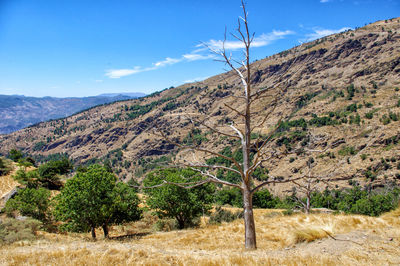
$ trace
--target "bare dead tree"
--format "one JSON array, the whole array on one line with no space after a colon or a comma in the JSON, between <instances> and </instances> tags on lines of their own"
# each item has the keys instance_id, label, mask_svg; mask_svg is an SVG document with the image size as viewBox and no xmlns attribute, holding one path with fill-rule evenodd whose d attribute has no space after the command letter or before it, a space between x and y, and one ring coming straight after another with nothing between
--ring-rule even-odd
<instances>
[{"instance_id":1,"label":"bare dead tree","mask_svg":"<svg viewBox=\"0 0 400 266\"><path fill-rule=\"evenodd\" d=\"M306 159L306 164L301 168L306 170L306 173L302 175L297 179L292 179L291 183L292 182L295 186L297 192L298 190L301 194L300 197L295 196L294 198L302 207L305 213L309 214L312 208L311 204L311 200L313 193L319 191L322 184L326 187L331 187L334 182L340 181L349 180L353 178L353 176L346 173L341 172L340 173L334 171L339 168L337 164L333 164L330 170L325 169L324 174L319 173L315 173L314 169L317 164L317 158L328 150L329 146L323 147L319 147L321 143L326 143L323 136L316 136L308 132L308 142L307 146L303 151L303 155ZM301 196L305 196L305 203L303 200Z\"/></svg>"},{"instance_id":2,"label":"bare dead tree","mask_svg":"<svg viewBox=\"0 0 400 266\"><path fill-rule=\"evenodd\" d=\"M287 94L290 83L290 79L283 76L290 69L294 69L292 77L301 69L301 65L296 67L298 57L294 56L286 68L274 74L279 78L262 88L254 88L251 79L253 73L250 56L250 49L255 36L249 32L248 16L245 4L242 0L243 16L238 18L238 27L233 37L240 42L243 48L243 60L237 60L225 49L226 37L226 30L221 50L207 46L211 51L220 57L220 61L226 64L236 76L241 84L240 94L230 96L242 103L240 109L226 103L223 106L237 117L236 121L229 122L228 129L221 130L214 125L209 125L206 118L189 118L194 125L205 127L214 133L239 141L242 154L241 161L200 145L186 145L170 138L169 134L160 129L155 134L182 150L192 152L190 158L178 162L179 166L184 166L202 174L206 178L198 182L192 182L175 184L183 187L190 188L210 182L238 188L242 191L243 200L245 235L245 249L257 249L252 197L256 191L269 184L294 182L300 178L277 179L273 178L256 184L253 178L254 171L270 160L286 155L286 151L275 149L268 149L268 145L279 127L283 116L290 117L292 110L286 110L274 127L268 129L268 134L258 134L258 139L252 139L252 134L261 132L265 127L266 122L270 120L279 104ZM237 183L231 182L218 178L215 172L219 169L239 174L241 180ZM198 158L199 153L209 156L222 158L230 162L232 166L220 165L213 165L204 163L204 157ZM255 122L256 111L254 110L255 102L261 100L266 103L262 118ZM162 185L169 184L166 180Z\"/></svg>"}]
</instances>

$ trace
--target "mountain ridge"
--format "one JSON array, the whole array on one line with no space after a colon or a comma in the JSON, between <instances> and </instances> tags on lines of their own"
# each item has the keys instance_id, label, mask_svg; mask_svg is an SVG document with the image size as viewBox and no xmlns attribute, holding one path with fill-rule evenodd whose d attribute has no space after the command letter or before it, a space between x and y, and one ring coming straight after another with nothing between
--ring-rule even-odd
<instances>
[{"instance_id":1,"label":"mountain ridge","mask_svg":"<svg viewBox=\"0 0 400 266\"><path fill-rule=\"evenodd\" d=\"M127 100L144 96L144 94L138 93L126 93L130 95L122 94L111 95L79 97L53 97L49 96L41 97L35 97L20 95L0 95L0 115L3 119L0 122L0 134L4 134L12 132L34 124L40 122L68 116L85 109L98 105L123 100Z\"/></svg>"},{"instance_id":2,"label":"mountain ridge","mask_svg":"<svg viewBox=\"0 0 400 266\"><path fill-rule=\"evenodd\" d=\"M400 23L399 18L375 22L364 27L328 36L282 52L254 62L251 83L254 88L271 88L271 96L279 93L280 88L275 86L283 80L289 84L288 88L265 127L259 129L260 134L267 134L281 119L289 120L288 127L277 135L271 143L271 149L299 145L305 139L300 127L292 126L289 122L304 120L310 133L320 137L322 145L328 149L318 161L317 173L331 172L338 174L342 172L352 175L357 182L369 182L373 184L387 180L398 182L398 172L400 130L398 114L400 109L396 102L400 99ZM240 110L241 105L237 98L240 88L240 80L230 71L209 78L203 81L186 84L149 95L143 98L96 107L69 117L39 124L8 135L0 136L0 148L3 153L16 147L40 157L65 153L78 164L108 160L121 179L140 178L157 163L172 161L185 155L169 143L153 134L155 127L168 133L171 138L181 143L190 140L191 120L187 116L197 116L221 129L227 128L226 122L237 117L226 108L224 104ZM274 177L300 175L305 158L300 155L288 155L269 162L265 165ZM198 126L199 132L192 133L207 147L219 151L228 146L234 147L234 143L214 135L206 127ZM255 122L262 120L268 100L256 105ZM289 188L269 187L279 193ZM296 109L292 114L286 111Z\"/></svg>"}]
</instances>

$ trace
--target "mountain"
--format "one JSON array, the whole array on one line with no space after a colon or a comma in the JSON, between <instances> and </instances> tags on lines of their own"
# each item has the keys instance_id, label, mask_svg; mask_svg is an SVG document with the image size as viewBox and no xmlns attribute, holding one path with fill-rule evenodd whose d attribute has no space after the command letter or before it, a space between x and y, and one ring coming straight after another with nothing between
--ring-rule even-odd
<instances>
[{"instance_id":1,"label":"mountain","mask_svg":"<svg viewBox=\"0 0 400 266\"><path fill-rule=\"evenodd\" d=\"M300 146L308 141L307 133L311 134L320 140L323 153L318 153L312 158L318 163L314 169L315 174L343 173L354 177L353 181L378 186L384 182L398 182L400 178L400 90L400 18L372 23L364 27L328 36L254 62L251 67L254 71L250 79L253 88L269 88L271 96L278 95L278 107L271 113L265 126L258 128L261 134L267 134L282 118L284 122L281 129L269 143L270 150ZM229 121L238 117L227 106L240 110L242 105L239 97L241 81L231 71L207 79L201 82L191 83L152 94L142 98L95 107L69 117L41 123L0 137L0 152L5 153L16 147L41 159L54 154L68 154L77 164L108 160L121 179L138 178L157 164L187 156L157 135L160 130L176 141L182 143L194 141L220 152L226 147L235 147L235 141L215 135L207 127L197 126L198 130L192 130L190 117L198 117L221 129L229 129ZM301 153L283 155L262 165L269 169L269 174L278 177L293 177L301 175L306 158ZM253 122L263 121L268 100L264 99L254 104L255 110ZM280 85L283 79L290 87L283 91ZM285 188L270 186L271 190L278 193ZM201 154L197 154L199 160L205 160ZM342 185L348 185L346 180Z\"/></svg>"},{"instance_id":2,"label":"mountain","mask_svg":"<svg viewBox=\"0 0 400 266\"><path fill-rule=\"evenodd\" d=\"M147 94L134 92L132 93L123 92L121 93L106 93L98 95L100 97L110 97L123 96L127 96L133 98L139 98L144 96Z\"/></svg>"},{"instance_id":3,"label":"mountain","mask_svg":"<svg viewBox=\"0 0 400 266\"><path fill-rule=\"evenodd\" d=\"M10 133L39 122L68 116L82 110L98 105L145 96L141 93L122 93L120 94L105 94L97 96L78 98L79 97L63 98L46 97L40 98L32 97L28 97L21 95L0 95L0 117L2 117L0 124L0 134L5 134Z\"/></svg>"}]
</instances>

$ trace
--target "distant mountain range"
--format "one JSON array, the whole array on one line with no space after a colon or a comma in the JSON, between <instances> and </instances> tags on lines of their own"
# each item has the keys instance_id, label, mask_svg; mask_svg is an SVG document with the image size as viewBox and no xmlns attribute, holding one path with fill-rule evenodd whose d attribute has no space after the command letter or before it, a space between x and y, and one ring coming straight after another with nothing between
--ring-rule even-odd
<instances>
[{"instance_id":1,"label":"distant mountain range","mask_svg":"<svg viewBox=\"0 0 400 266\"><path fill-rule=\"evenodd\" d=\"M137 98L145 96L147 94L141 93L136 93L138 92L129 93L125 92L123 93L106 93L98 95L98 97L110 97L123 96L127 96L133 98Z\"/></svg>"},{"instance_id":2,"label":"distant mountain range","mask_svg":"<svg viewBox=\"0 0 400 266\"><path fill-rule=\"evenodd\" d=\"M65 117L75 113L95 106L123 100L128 100L145 96L145 93L109 93L96 96L84 97L70 97L66 98L46 97L29 97L22 95L0 95L0 134L7 134L34 124L40 122Z\"/></svg>"}]
</instances>

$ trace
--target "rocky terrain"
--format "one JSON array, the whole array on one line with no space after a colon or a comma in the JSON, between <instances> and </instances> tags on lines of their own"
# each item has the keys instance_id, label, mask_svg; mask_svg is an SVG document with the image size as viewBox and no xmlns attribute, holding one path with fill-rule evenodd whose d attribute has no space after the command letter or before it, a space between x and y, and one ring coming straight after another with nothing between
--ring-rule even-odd
<instances>
[{"instance_id":1,"label":"rocky terrain","mask_svg":"<svg viewBox=\"0 0 400 266\"><path fill-rule=\"evenodd\" d=\"M293 149L309 143L309 134L318 140L315 154L311 155L316 164L313 170L315 175L350 176L357 182L379 185L400 180L400 156L399 152L400 130L400 18L394 18L319 39L252 63L251 83L254 89L269 88L271 98L262 99L254 104L254 123L262 121L272 97L277 96L278 104L266 123L256 130L260 136L268 134L280 120L286 121L270 143L268 150ZM230 121L239 119L226 105L240 110L242 104L236 96L240 93L240 81L231 71L202 81L168 89L139 99L120 102L93 108L65 118L40 123L7 135L0 136L0 150L4 155L12 148L18 148L41 159L53 154L66 154L78 164L90 162L108 160L121 179L139 178L156 164L174 160L185 155L173 145L159 137L157 132L163 132L179 143L194 142L219 151L228 146L235 148L235 142L215 134L207 127L199 125L193 131L192 122L194 118L204 121L211 127L227 130ZM289 153L266 163L263 167L268 168L271 175L285 178L304 174L303 166L310 156ZM278 193L289 188L269 187Z\"/></svg>"},{"instance_id":2,"label":"rocky terrain","mask_svg":"<svg viewBox=\"0 0 400 266\"><path fill-rule=\"evenodd\" d=\"M65 117L94 106L107 103L141 97L146 94L136 93L120 94L114 93L116 94L106 94L97 96L80 98L76 97L64 98L44 97L40 98L34 97L28 97L21 95L0 95L0 117L2 117L0 124L0 134L7 134L21 129L39 122Z\"/></svg>"}]
</instances>

